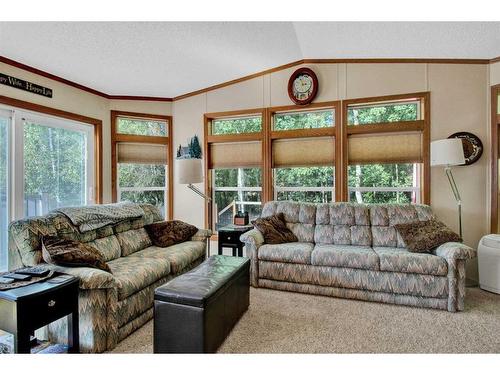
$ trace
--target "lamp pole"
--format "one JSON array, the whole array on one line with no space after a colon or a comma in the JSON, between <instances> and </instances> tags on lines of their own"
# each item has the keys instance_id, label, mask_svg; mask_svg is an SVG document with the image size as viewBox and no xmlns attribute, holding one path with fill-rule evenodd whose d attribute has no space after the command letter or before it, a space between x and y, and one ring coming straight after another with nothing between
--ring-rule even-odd
<instances>
[{"instance_id":1,"label":"lamp pole","mask_svg":"<svg viewBox=\"0 0 500 375\"><path fill-rule=\"evenodd\" d=\"M461 197L457 186L452 173L450 165L445 167L445 172L451 187L453 193L457 203L458 208L458 212L459 234L460 236L463 240L462 233L462 206Z\"/></svg>"}]
</instances>

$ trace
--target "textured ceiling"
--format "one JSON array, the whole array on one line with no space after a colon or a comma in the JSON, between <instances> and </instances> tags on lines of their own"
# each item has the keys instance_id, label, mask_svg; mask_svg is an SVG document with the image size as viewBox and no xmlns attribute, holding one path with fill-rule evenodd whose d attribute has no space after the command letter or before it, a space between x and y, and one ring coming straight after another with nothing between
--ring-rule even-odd
<instances>
[{"instance_id":1,"label":"textured ceiling","mask_svg":"<svg viewBox=\"0 0 500 375\"><path fill-rule=\"evenodd\" d=\"M0 22L0 55L112 95L128 95L172 97L305 58L492 58L500 56L500 22L488 23L441 23L301 22L159 22L99 22L70 23L60 22Z\"/></svg>"}]
</instances>

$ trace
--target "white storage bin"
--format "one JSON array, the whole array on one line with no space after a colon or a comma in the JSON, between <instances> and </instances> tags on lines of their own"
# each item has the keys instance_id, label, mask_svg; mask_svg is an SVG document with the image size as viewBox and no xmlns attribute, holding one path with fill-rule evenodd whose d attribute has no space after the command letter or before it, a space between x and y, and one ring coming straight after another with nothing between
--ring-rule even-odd
<instances>
[{"instance_id":1,"label":"white storage bin","mask_svg":"<svg viewBox=\"0 0 500 375\"><path fill-rule=\"evenodd\" d=\"M495 234L491 234L483 237L480 241L478 248L478 262L479 280L480 288L495 293L500 294L500 235Z\"/></svg>"}]
</instances>

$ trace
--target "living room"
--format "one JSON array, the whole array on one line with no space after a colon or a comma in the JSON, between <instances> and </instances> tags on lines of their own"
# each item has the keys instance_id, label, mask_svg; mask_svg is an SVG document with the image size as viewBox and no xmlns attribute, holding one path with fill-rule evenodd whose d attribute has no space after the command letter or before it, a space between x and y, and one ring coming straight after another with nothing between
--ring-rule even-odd
<instances>
[{"instance_id":1,"label":"living room","mask_svg":"<svg viewBox=\"0 0 500 375\"><path fill-rule=\"evenodd\" d=\"M397 22L401 16L339 20L298 21L293 12L269 21L254 15L244 22L222 22L216 7L199 22L135 17L89 22L92 18L33 14L30 19L1 19L0 31L0 353L98 353L113 354L184 353L252 354L247 357L259 361L257 354L288 354L309 353L500 354L500 230L498 173L500 110L500 22L479 16L440 17L439 22ZM8 355L11 364L27 356ZM229 11L224 21L241 20ZM166 363L176 356L153 356Z\"/></svg>"}]
</instances>

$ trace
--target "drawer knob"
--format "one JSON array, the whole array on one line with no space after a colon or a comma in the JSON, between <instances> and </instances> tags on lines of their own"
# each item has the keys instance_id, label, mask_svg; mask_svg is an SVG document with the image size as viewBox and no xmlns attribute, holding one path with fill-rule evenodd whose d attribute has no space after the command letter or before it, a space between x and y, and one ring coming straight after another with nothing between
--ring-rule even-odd
<instances>
[{"instance_id":1,"label":"drawer knob","mask_svg":"<svg viewBox=\"0 0 500 375\"><path fill-rule=\"evenodd\" d=\"M230 240L232 238L228 236L227 239L228 240Z\"/></svg>"},{"instance_id":2,"label":"drawer knob","mask_svg":"<svg viewBox=\"0 0 500 375\"><path fill-rule=\"evenodd\" d=\"M48 307L54 307L56 303L56 301L54 300L50 300L48 303Z\"/></svg>"}]
</instances>

